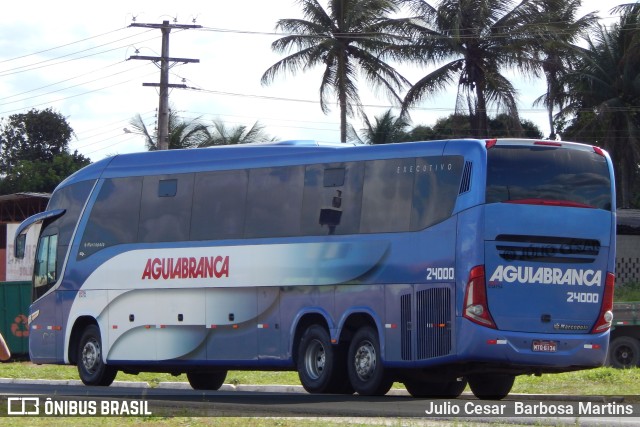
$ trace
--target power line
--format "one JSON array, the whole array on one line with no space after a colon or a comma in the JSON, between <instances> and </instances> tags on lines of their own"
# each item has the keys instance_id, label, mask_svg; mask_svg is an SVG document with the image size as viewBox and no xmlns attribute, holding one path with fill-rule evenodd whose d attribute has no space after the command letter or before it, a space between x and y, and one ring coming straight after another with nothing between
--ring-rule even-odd
<instances>
[{"instance_id":1,"label":"power line","mask_svg":"<svg viewBox=\"0 0 640 427\"><path fill-rule=\"evenodd\" d=\"M65 97L50 101L44 102L26 107L10 110L0 112L0 114L6 114L15 112L23 110L27 108L32 108L40 106L47 104L50 104L90 94L113 87L132 82L133 80L148 76L151 74L149 73L142 76L123 81L96 89Z\"/></svg>"},{"instance_id":2,"label":"power line","mask_svg":"<svg viewBox=\"0 0 640 427\"><path fill-rule=\"evenodd\" d=\"M83 56L69 59L53 63L54 64L41 65L64 58L66 58L85 52L109 45L126 39L136 37L141 34L127 37L111 42L90 48L64 55L41 61L27 65L5 70L0 72L0 77L11 75L43 68L62 64L73 61L87 58L109 52L123 48L128 45L122 45L114 48ZM150 41L158 37L154 37L140 42ZM140 34L147 33L144 32Z\"/></svg>"},{"instance_id":3,"label":"power line","mask_svg":"<svg viewBox=\"0 0 640 427\"><path fill-rule=\"evenodd\" d=\"M27 54L16 57L3 60L0 60L0 64L7 62L9 62L44 53L79 43L97 38L117 32L127 28L125 27L121 28L104 33L79 40L50 48Z\"/></svg>"},{"instance_id":4,"label":"power line","mask_svg":"<svg viewBox=\"0 0 640 427\"><path fill-rule=\"evenodd\" d=\"M48 95L70 89L74 88L101 80L132 71L134 69L140 68L149 65L144 63L143 65L111 74L103 77L69 86L52 91L37 95L12 101L0 103L0 106L11 104L24 101L42 96ZM60 82L45 86L44 88L56 85L62 82ZM79 77L75 77L68 79L61 81L65 82ZM120 64L124 62L123 60L122 62L110 65L111 66ZM24 93L32 92L40 89L35 89ZM6 97L9 98L14 97L18 95L13 95ZM83 74L82 76L93 73L93 72ZM108 68L109 67L104 67L104 69Z\"/></svg>"}]
</instances>

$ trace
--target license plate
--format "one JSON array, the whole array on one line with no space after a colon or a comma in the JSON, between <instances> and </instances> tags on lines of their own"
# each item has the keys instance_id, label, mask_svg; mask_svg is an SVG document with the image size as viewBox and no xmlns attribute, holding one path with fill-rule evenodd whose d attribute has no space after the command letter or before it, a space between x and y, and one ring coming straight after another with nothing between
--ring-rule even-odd
<instances>
[{"instance_id":1,"label":"license plate","mask_svg":"<svg viewBox=\"0 0 640 427\"><path fill-rule=\"evenodd\" d=\"M532 346L532 350L535 352L556 352L557 350L557 342L553 341L539 340L534 340Z\"/></svg>"}]
</instances>

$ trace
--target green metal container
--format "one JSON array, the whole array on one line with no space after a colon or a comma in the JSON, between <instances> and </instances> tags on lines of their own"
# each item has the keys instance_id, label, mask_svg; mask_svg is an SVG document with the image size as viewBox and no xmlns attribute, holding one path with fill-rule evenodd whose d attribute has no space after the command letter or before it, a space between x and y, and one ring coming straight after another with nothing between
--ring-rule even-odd
<instances>
[{"instance_id":1,"label":"green metal container","mask_svg":"<svg viewBox=\"0 0 640 427\"><path fill-rule=\"evenodd\" d=\"M29 331L27 321L28 312L31 301L31 282L0 282L0 330L12 354L12 357L28 354L28 339Z\"/></svg>"}]
</instances>

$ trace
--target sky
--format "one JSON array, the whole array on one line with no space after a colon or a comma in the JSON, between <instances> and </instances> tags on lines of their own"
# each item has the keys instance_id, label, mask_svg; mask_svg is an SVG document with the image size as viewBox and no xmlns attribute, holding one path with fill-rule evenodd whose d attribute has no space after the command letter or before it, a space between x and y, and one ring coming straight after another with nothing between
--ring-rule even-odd
<instances>
[{"instance_id":1,"label":"sky","mask_svg":"<svg viewBox=\"0 0 640 427\"><path fill-rule=\"evenodd\" d=\"M130 121L139 113L150 129L155 129L158 91L142 83L159 83L160 71L152 61L127 59L134 55L161 56L161 30L129 26L133 23L159 24L166 20L172 23L202 25L200 29L172 30L170 37L170 57L198 59L199 63L177 64L170 69L170 83L187 85L190 89L173 89L170 93L170 104L184 120L200 119L206 125L218 118L229 126L263 124L268 134L279 139L311 139L321 141L339 141L339 119L337 106L326 116L319 107L319 83L322 70L318 68L294 75L282 74L266 87L259 82L265 70L284 56L271 51L271 43L279 37L274 30L278 19L303 17L295 0L174 1L148 0L93 2L66 0L59 2L37 0L4 2L0 19L0 118L37 109L51 108L65 117L76 133L69 147L94 161L116 154L146 151L144 138L132 132ZM548 133L545 110L532 106L532 101L544 93L544 80L521 77L511 73L518 91L521 117L537 124L544 133ZM450 115L455 107L455 86L448 91L424 101L411 113L412 125L433 125L438 118ZM392 105L384 94L372 92L362 79L359 88L370 119L385 112ZM599 11L604 25L615 23L608 10L625 0L583 0L583 12ZM428 69L398 63L397 70L412 82L427 74ZM358 131L363 127L362 118L356 117L350 122Z\"/></svg>"}]
</instances>

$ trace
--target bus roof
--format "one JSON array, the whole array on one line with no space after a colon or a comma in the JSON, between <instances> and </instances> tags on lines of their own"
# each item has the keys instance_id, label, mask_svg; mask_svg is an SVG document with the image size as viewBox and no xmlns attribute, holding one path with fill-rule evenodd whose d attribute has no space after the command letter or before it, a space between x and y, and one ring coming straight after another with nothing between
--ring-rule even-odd
<instances>
[{"instance_id":1,"label":"bus roof","mask_svg":"<svg viewBox=\"0 0 640 427\"><path fill-rule=\"evenodd\" d=\"M408 157L422 155L437 155L441 154L448 140L436 141L378 145L368 145L348 143L324 143L302 140L304 141L283 141L271 143L244 144L203 148L145 152L118 155L101 160L86 167L67 178L60 186L62 187L74 182L90 179L169 174L213 170L223 170L319 163L334 163L348 161L387 158L391 155L401 157Z\"/></svg>"},{"instance_id":2,"label":"bus roof","mask_svg":"<svg viewBox=\"0 0 640 427\"><path fill-rule=\"evenodd\" d=\"M72 183L90 179L186 173L201 171L208 171L324 163L334 163L363 160L442 155L447 144L454 143L456 147L483 148L492 144L507 145L536 144L542 141L518 139L483 140L477 139L455 139L451 140L421 141L392 144L369 145L349 143L330 143L307 140L298 140L210 147L206 148L143 152L118 155L96 162L80 170L63 181L59 187L63 187ZM560 142L563 147L586 149L588 145Z\"/></svg>"}]
</instances>

